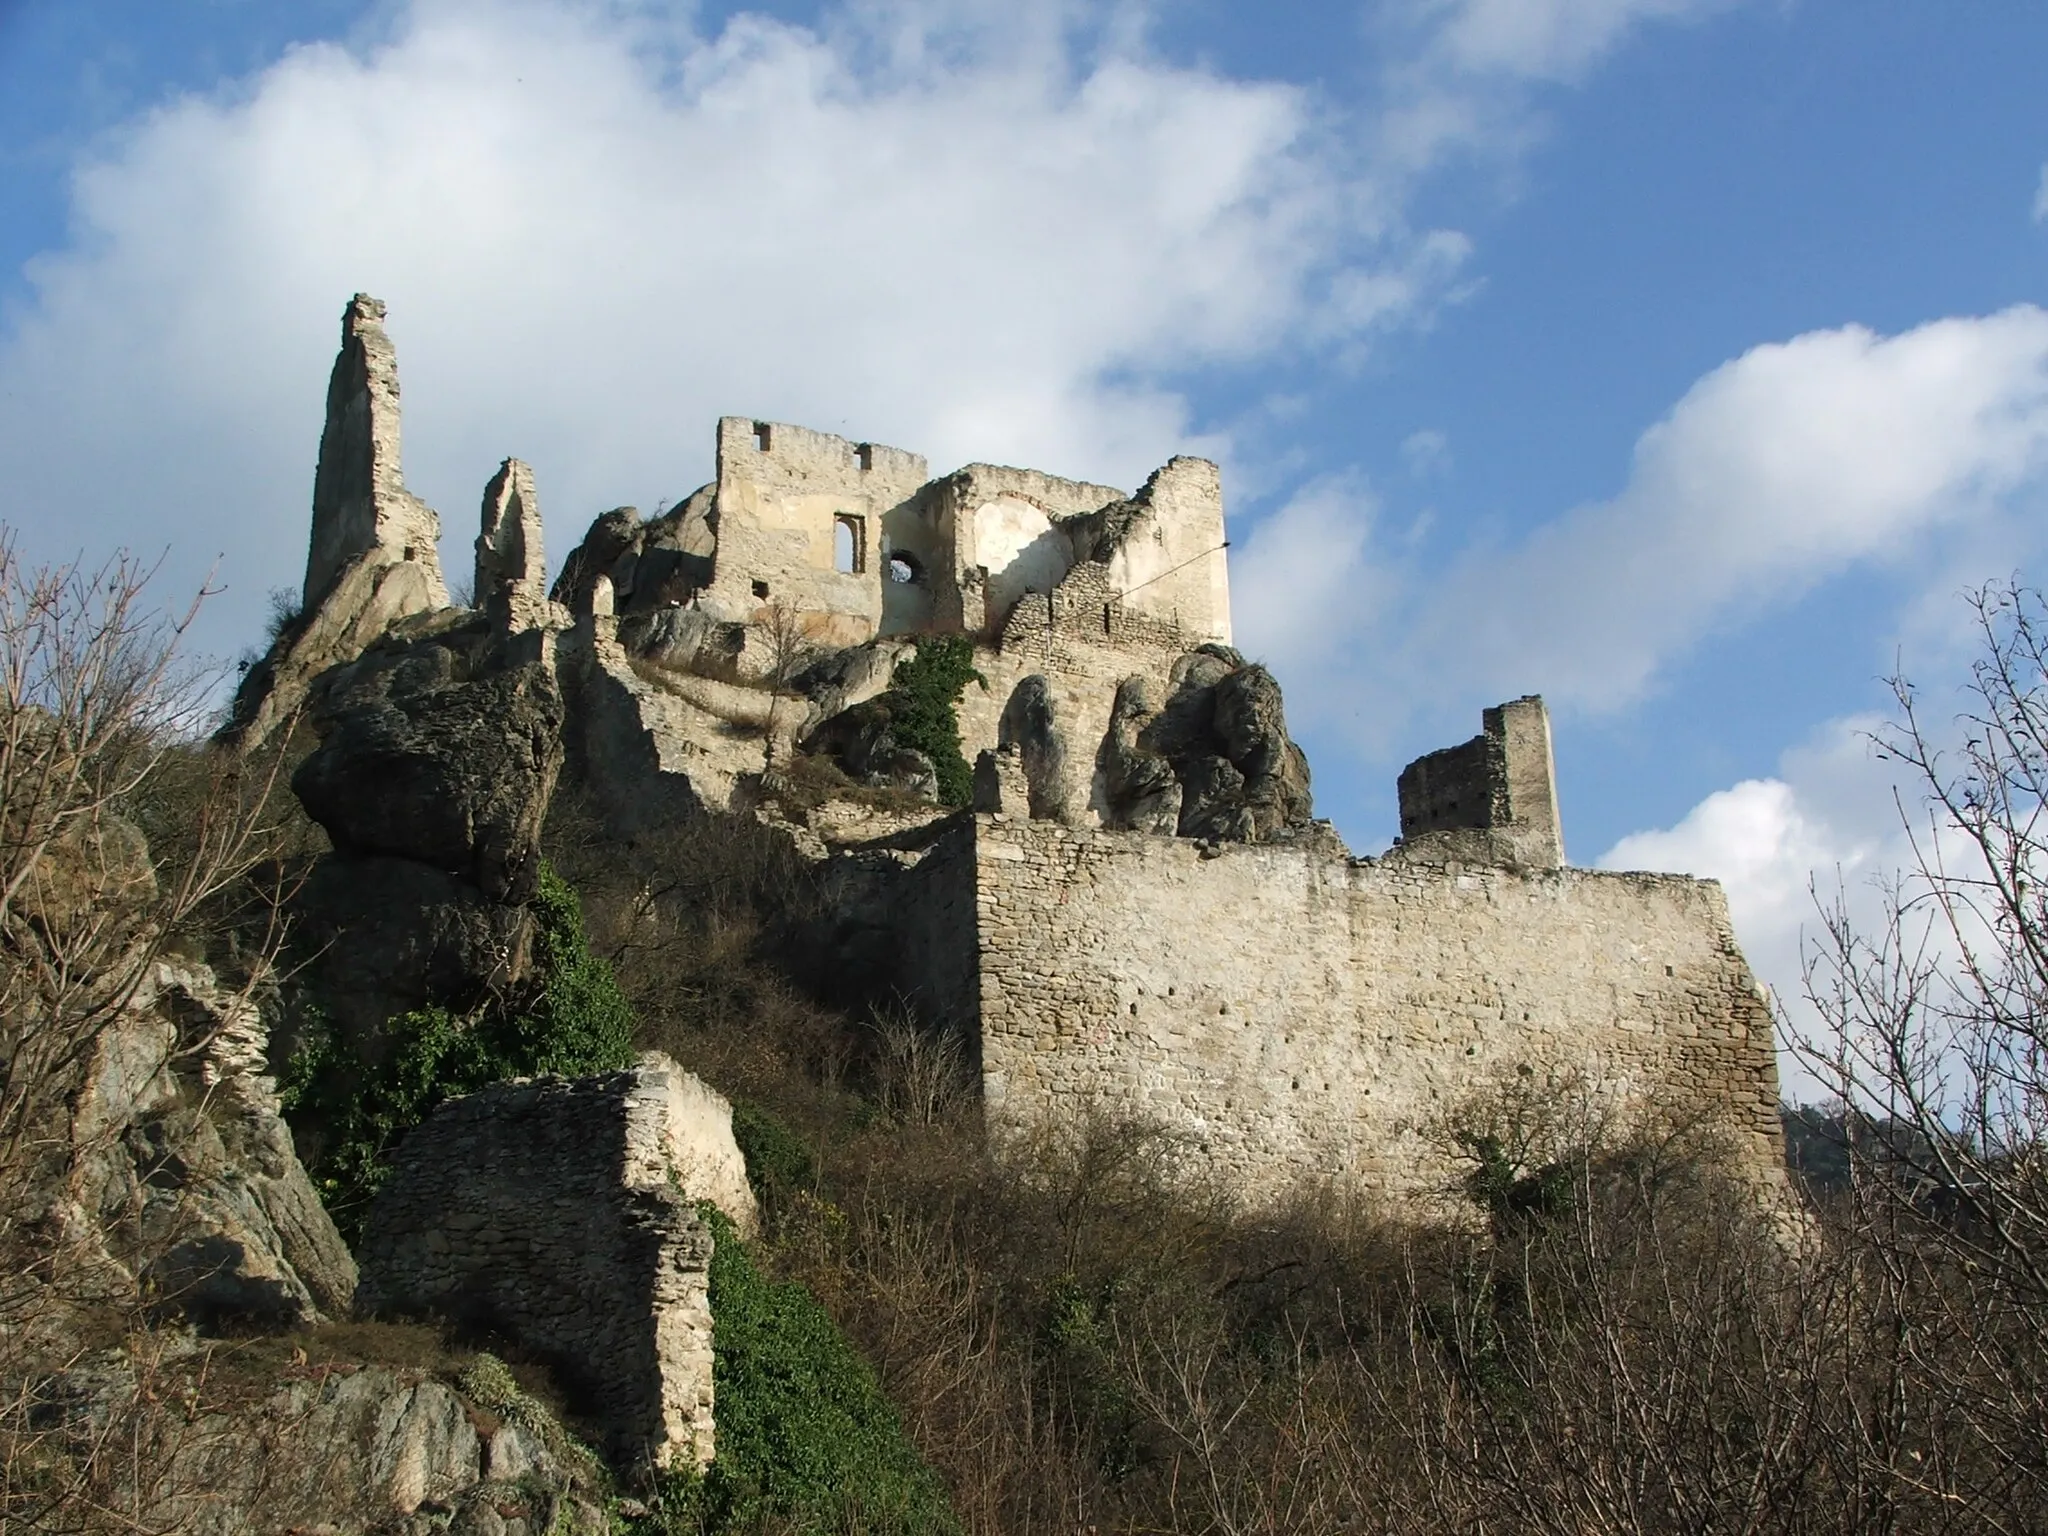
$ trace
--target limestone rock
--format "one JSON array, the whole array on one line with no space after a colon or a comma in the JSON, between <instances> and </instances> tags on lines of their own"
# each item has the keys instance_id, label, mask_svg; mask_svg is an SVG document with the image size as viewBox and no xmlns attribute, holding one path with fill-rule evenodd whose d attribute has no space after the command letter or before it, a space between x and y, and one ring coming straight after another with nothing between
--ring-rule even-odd
<instances>
[{"instance_id":1,"label":"limestone rock","mask_svg":"<svg viewBox=\"0 0 2048 1536\"><path fill-rule=\"evenodd\" d=\"M311 538L299 613L276 634L268 653L244 673L223 738L247 746L258 746L295 717L314 678L350 660L404 619L448 607L448 596L438 556L439 518L405 488L401 471L399 391L394 350L383 326L384 304L358 293L344 312L340 350L331 373L314 490Z\"/></svg>"},{"instance_id":2,"label":"limestone rock","mask_svg":"<svg viewBox=\"0 0 2048 1536\"><path fill-rule=\"evenodd\" d=\"M1304 835L1312 824L1312 807L1306 758L1287 735L1280 689L1268 671L1226 646L1211 644L1184 655L1173 669L1174 693L1162 710L1139 724L1136 699L1126 699L1121 691L1104 752L1105 793L1113 805L1133 803L1133 782L1156 782L1157 766L1138 766L1146 753L1166 759L1181 789L1177 834L1206 840L1255 842ZM1122 783L1121 800L1108 786Z\"/></svg>"},{"instance_id":3,"label":"limestone rock","mask_svg":"<svg viewBox=\"0 0 2048 1536\"><path fill-rule=\"evenodd\" d=\"M1035 673L1021 680L1007 701L999 725L997 749L1015 748L1028 786L1028 811L1033 818L1067 820L1071 812L1065 787L1066 743L1058 725L1051 689L1045 675Z\"/></svg>"},{"instance_id":4,"label":"limestone rock","mask_svg":"<svg viewBox=\"0 0 2048 1536\"><path fill-rule=\"evenodd\" d=\"M322 1362L285 1375L266 1393L224 1412L219 1391L193 1391L198 1409L178 1409L174 1430L137 1463L153 1475L134 1487L117 1486L122 1511L138 1518L135 1528L207 1536L262 1536L281 1531L316 1531L351 1536L405 1532L602 1533L608 1529L591 1470L563 1467L543 1450L515 1477L499 1473L534 1453L536 1437L526 1426L508 1421L493 1429L453 1386L409 1370ZM49 1411L45 1428L64 1443L86 1446L109 1428L162 1421L154 1397L179 1381L182 1358L158 1344L156 1356L140 1364L118 1349L103 1351L37 1384Z\"/></svg>"},{"instance_id":5,"label":"limestone rock","mask_svg":"<svg viewBox=\"0 0 2048 1536\"><path fill-rule=\"evenodd\" d=\"M486 488L483 500L480 531L475 546L474 598L500 631L514 633L539 628L548 618L545 572L544 536L530 467L517 459L507 458Z\"/></svg>"},{"instance_id":6,"label":"limestone rock","mask_svg":"<svg viewBox=\"0 0 2048 1536\"><path fill-rule=\"evenodd\" d=\"M530 896L537 873L539 831L561 762L562 701L550 670L540 663L487 671L487 659L438 639L403 647L380 648L322 680L313 720L322 740L293 776L294 791L344 854L405 857L468 880L492 901L521 901Z\"/></svg>"},{"instance_id":7,"label":"limestone rock","mask_svg":"<svg viewBox=\"0 0 2048 1536\"><path fill-rule=\"evenodd\" d=\"M137 992L128 1010L97 1036L84 1086L75 1101L70 1135L77 1154L73 1180L95 1240L145 1288L153 1305L211 1326L299 1326L347 1315L356 1282L355 1266L300 1163L268 1079L257 1075L266 1040L253 1004L220 988L205 967L159 964ZM221 1051L222 1039L239 1030L233 1052Z\"/></svg>"},{"instance_id":8,"label":"limestone rock","mask_svg":"<svg viewBox=\"0 0 2048 1536\"><path fill-rule=\"evenodd\" d=\"M619 622L619 642L629 654L644 658L668 670L732 676L745 645L745 626L720 621L698 609L675 605L633 615Z\"/></svg>"},{"instance_id":9,"label":"limestone rock","mask_svg":"<svg viewBox=\"0 0 2048 1536\"><path fill-rule=\"evenodd\" d=\"M799 743L803 751L832 758L850 778L872 787L890 788L927 798L937 798L936 767L924 753L901 745L892 732L893 717L885 696L869 699L826 720Z\"/></svg>"},{"instance_id":10,"label":"limestone rock","mask_svg":"<svg viewBox=\"0 0 2048 1536\"><path fill-rule=\"evenodd\" d=\"M418 564L432 607L446 606L447 596L438 561L439 520L433 511L406 490L401 470L399 389L395 351L383 326L385 305L366 295L356 294L343 314L341 347L331 374L314 491L312 533L302 597L308 611L321 606L347 566L367 555L381 555L385 561Z\"/></svg>"},{"instance_id":11,"label":"limestone rock","mask_svg":"<svg viewBox=\"0 0 2048 1536\"><path fill-rule=\"evenodd\" d=\"M377 640L393 632L403 621L433 612L442 604L423 566L416 562L391 563L372 553L348 564L323 600L281 631L268 654L250 666L239 685L223 739L248 747L259 746L298 717L314 680L335 666L351 661Z\"/></svg>"},{"instance_id":12,"label":"limestone rock","mask_svg":"<svg viewBox=\"0 0 2048 1536\"><path fill-rule=\"evenodd\" d=\"M1098 756L1104 824L1111 828L1171 836L1178 832L1183 790L1167 757L1142 743L1142 734L1155 716L1145 679L1135 676L1125 679L1117 688L1109 728Z\"/></svg>"},{"instance_id":13,"label":"limestone rock","mask_svg":"<svg viewBox=\"0 0 2048 1536\"><path fill-rule=\"evenodd\" d=\"M684 603L709 584L715 543L715 486L704 486L662 516L643 521L635 507L615 508L596 519L579 545L568 555L552 595L577 617L589 612L593 584L603 575L613 584L615 611L623 616L654 612Z\"/></svg>"},{"instance_id":14,"label":"limestone rock","mask_svg":"<svg viewBox=\"0 0 2048 1536\"><path fill-rule=\"evenodd\" d=\"M491 901L474 884L411 858L333 856L320 860L294 903L302 943L317 956L315 973L333 1014L332 1023L350 1038L362 1043L390 1017L432 1001L451 1001L463 1006L485 993L521 980L530 968L532 920L524 905Z\"/></svg>"}]
</instances>

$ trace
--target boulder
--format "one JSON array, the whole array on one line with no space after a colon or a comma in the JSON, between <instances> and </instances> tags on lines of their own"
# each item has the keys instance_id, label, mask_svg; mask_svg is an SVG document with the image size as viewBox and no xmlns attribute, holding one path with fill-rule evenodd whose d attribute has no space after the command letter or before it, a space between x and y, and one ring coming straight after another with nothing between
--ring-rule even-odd
<instances>
[{"instance_id":1,"label":"boulder","mask_svg":"<svg viewBox=\"0 0 2048 1536\"><path fill-rule=\"evenodd\" d=\"M140 1300L211 1327L302 1326L348 1315L356 1283L356 1268L298 1159L271 1081L260 1072L267 1035L251 999L220 987L205 966L157 964L124 1013L94 1039L91 1060L71 1118L74 1175L70 1181L95 1242L132 1277Z\"/></svg>"},{"instance_id":2,"label":"boulder","mask_svg":"<svg viewBox=\"0 0 2048 1536\"><path fill-rule=\"evenodd\" d=\"M436 1000L461 1006L524 979L530 968L532 918L523 904L494 901L457 876L410 858L331 856L319 861L294 902L301 944L317 957L313 973L334 1025L362 1047L391 1016Z\"/></svg>"},{"instance_id":3,"label":"boulder","mask_svg":"<svg viewBox=\"0 0 2048 1536\"><path fill-rule=\"evenodd\" d=\"M1028 813L1034 819L1067 820L1070 814L1065 780L1067 748L1056 719L1056 709L1047 677L1036 674L1022 678L1006 703L998 725L997 750L1015 749L1028 787Z\"/></svg>"},{"instance_id":4,"label":"boulder","mask_svg":"<svg viewBox=\"0 0 2048 1536\"><path fill-rule=\"evenodd\" d=\"M562 701L551 670L539 662L497 670L480 670L477 656L445 637L412 645L380 647L322 679L312 714L321 742L294 773L293 790L344 855L404 857L469 881L489 900L518 902L530 896L537 873L539 831L561 762Z\"/></svg>"},{"instance_id":5,"label":"boulder","mask_svg":"<svg viewBox=\"0 0 2048 1536\"><path fill-rule=\"evenodd\" d=\"M1101 787L1101 811L1105 825L1117 830L1130 830L1170 836L1178 833L1183 792L1172 763L1161 753L1143 744L1142 734L1155 718L1145 678L1133 676L1118 684L1109 727L1098 755L1098 776Z\"/></svg>"},{"instance_id":6,"label":"boulder","mask_svg":"<svg viewBox=\"0 0 2048 1536\"><path fill-rule=\"evenodd\" d=\"M1107 821L1116 826L1164 830L1167 802L1162 783L1168 771L1180 790L1173 829L1181 836L1206 840L1255 842L1304 835L1313 822L1309 775L1304 753L1288 738L1280 688L1267 670L1228 647L1212 643L1182 656L1172 670L1174 691L1164 708L1152 713L1139 678L1121 684L1099 760Z\"/></svg>"},{"instance_id":7,"label":"boulder","mask_svg":"<svg viewBox=\"0 0 2048 1536\"><path fill-rule=\"evenodd\" d=\"M825 721L799 744L804 752L830 757L847 776L870 787L888 788L925 798L936 799L938 786L935 766L924 752L902 746L892 732L893 718L887 694L848 708Z\"/></svg>"}]
</instances>

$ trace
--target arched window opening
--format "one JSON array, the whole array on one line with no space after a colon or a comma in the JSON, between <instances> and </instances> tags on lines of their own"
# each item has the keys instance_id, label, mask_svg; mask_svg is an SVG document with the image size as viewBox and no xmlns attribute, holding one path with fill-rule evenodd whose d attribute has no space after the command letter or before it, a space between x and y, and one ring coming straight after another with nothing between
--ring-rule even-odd
<instances>
[{"instance_id":1,"label":"arched window opening","mask_svg":"<svg viewBox=\"0 0 2048 1536\"><path fill-rule=\"evenodd\" d=\"M887 562L887 574L891 582L901 584L914 583L921 579L921 572L914 558L900 550L890 553Z\"/></svg>"}]
</instances>

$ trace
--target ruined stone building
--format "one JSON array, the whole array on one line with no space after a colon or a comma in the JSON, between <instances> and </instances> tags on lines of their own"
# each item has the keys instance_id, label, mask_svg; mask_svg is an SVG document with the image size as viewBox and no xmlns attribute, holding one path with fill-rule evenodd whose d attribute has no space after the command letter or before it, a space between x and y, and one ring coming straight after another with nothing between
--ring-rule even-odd
<instances>
[{"instance_id":1,"label":"ruined stone building","mask_svg":"<svg viewBox=\"0 0 2048 1536\"><path fill-rule=\"evenodd\" d=\"M534 475L508 460L483 496L473 612L447 609L433 552L434 515L405 491L397 462L396 372L374 300L350 305L323 438L306 617L244 686L239 729L258 737L305 697L332 710L336 676L382 676L360 653L380 645L457 647L453 660L406 664L435 688L480 687L488 666L531 669L527 693L559 712L563 759L625 827L654 807L698 806L761 816L819 862L835 902L819 943L967 1042L998 1138L1092 1112L1143 1116L1179 1132L1189 1155L1260 1203L1332 1181L1408 1196L1442 1189L1448 1165L1430 1134L1434 1118L1488 1084L1577 1081L1616 1102L1714 1118L1762 1181L1779 1165L1772 1021L1713 881L1578 869L1566 864L1546 711L1533 695L1483 710L1479 736L1415 761L1399 777L1402 840L1379 856L1354 856L1311 811L1309 774L1270 674L1231 648L1225 519L1216 465L1174 458L1133 492L980 463L935 477L918 454L741 416L718 423L716 479L650 520L627 507L597 517L547 592ZM964 638L985 686L968 686L958 716L976 784L971 808L934 804L930 763L890 738L885 700L896 666L937 635ZM810 760L849 789L798 811L776 795L777 778ZM490 916L510 886L496 876L477 885L478 931L512 956L516 923ZM379 698L416 721L427 707L393 684Z\"/></svg>"}]
</instances>

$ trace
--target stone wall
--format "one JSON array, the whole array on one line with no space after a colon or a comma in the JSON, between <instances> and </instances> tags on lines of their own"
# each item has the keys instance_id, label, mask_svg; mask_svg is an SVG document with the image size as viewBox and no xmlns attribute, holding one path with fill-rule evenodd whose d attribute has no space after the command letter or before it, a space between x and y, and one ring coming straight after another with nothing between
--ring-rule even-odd
<instances>
[{"instance_id":1,"label":"stone wall","mask_svg":"<svg viewBox=\"0 0 2048 1536\"><path fill-rule=\"evenodd\" d=\"M1156 699L1170 696L1173 664L1198 640L1171 624L1127 609L1112 591L1106 566L1084 561L1050 592L1028 594L1014 606L997 647L978 647L976 663L988 687L968 686L958 711L964 750L969 760L998 745L1003 714L1018 686L1031 676L1045 677L1055 727L1064 740L1066 800L1078 820L1093 821L1105 810L1098 781L1097 756L1108 730L1118 684L1130 675L1146 678Z\"/></svg>"},{"instance_id":2,"label":"stone wall","mask_svg":"<svg viewBox=\"0 0 2048 1536\"><path fill-rule=\"evenodd\" d=\"M1518 861L1539 867L1556 867L1565 863L1550 728L1543 699L1533 694L1483 711L1482 734L1464 743L1425 755L1405 767L1398 780L1400 822L1404 840L1435 832L1469 830L1493 832Z\"/></svg>"},{"instance_id":3,"label":"stone wall","mask_svg":"<svg viewBox=\"0 0 2048 1536\"><path fill-rule=\"evenodd\" d=\"M1104 1111L1150 1118L1188 1136L1190 1156L1261 1203L1327 1180L1410 1197L1441 1189L1452 1170L1423 1134L1432 1118L1475 1090L1531 1072L1546 1081L1578 1077L1620 1101L1709 1114L1732 1129L1740 1157L1764 1179L1778 1167L1775 1061L1770 1013L1736 946L1718 884L1674 876L1461 865L1454 833L1377 860L1341 858L1315 846L1223 845L985 816L974 818L972 857L929 859L905 878L973 883L976 971L967 988L939 969L919 995L930 1012L965 1011L978 1029L987 1115L998 1134L1068 1113ZM921 914L944 904L929 890L902 905Z\"/></svg>"},{"instance_id":4,"label":"stone wall","mask_svg":"<svg viewBox=\"0 0 2048 1536\"><path fill-rule=\"evenodd\" d=\"M401 1145L396 1169L372 1209L360 1253L360 1310L435 1316L509 1337L550 1362L582 1411L602 1424L614 1462L666 1466L680 1458L705 1463L713 1454L712 1338L707 1279L713 1241L693 1202L712 1199L745 1231L755 1224L755 1208L724 1100L657 1052L629 1071L570 1081L547 1079L503 1084L443 1105Z\"/></svg>"},{"instance_id":5,"label":"stone wall","mask_svg":"<svg viewBox=\"0 0 2048 1536\"><path fill-rule=\"evenodd\" d=\"M722 618L753 620L772 603L806 617L807 639L818 645L853 645L874 638L881 624L884 569L881 538L884 515L917 492L927 478L926 461L919 455L877 444L866 444L788 424L725 417L719 422L716 550L706 604ZM842 518L853 531L853 571L836 570L835 543Z\"/></svg>"}]
</instances>

